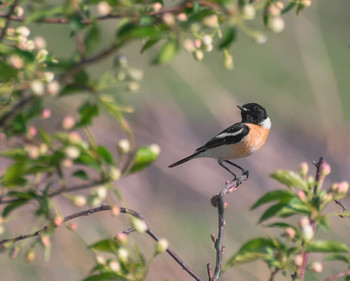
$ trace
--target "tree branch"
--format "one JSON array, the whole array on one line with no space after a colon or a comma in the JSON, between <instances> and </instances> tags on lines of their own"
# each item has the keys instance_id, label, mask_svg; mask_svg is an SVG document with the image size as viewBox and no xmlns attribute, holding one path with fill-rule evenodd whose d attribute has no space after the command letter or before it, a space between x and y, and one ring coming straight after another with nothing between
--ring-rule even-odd
<instances>
[{"instance_id":1,"label":"tree branch","mask_svg":"<svg viewBox=\"0 0 350 281\"><path fill-rule=\"evenodd\" d=\"M224 196L229 193L235 191L243 181L248 180L247 175L244 174L239 178L234 179L233 181L229 183L227 182L225 186L218 195L216 195L212 198L212 202L213 206L217 207L218 211L218 237L215 239L214 237L214 244L216 252L216 264L214 273L213 275L210 268L210 264L207 265L208 275L210 281L218 280L220 276L221 272L223 255L224 249L223 242L224 228L225 224L224 215L224 211L226 204L224 201Z\"/></svg>"},{"instance_id":2,"label":"tree branch","mask_svg":"<svg viewBox=\"0 0 350 281\"><path fill-rule=\"evenodd\" d=\"M6 243L14 243L22 240L27 239L38 236L42 233L50 229L50 228L54 228L59 227L52 224L45 226L39 230L30 234L23 235L13 238L0 241L0 250L6 247ZM109 211L113 208L109 205L101 205L100 207L89 209L66 216L63 220L63 223L80 217L87 216L91 215L91 214L103 211ZM158 236L146 225L145 219L143 215L131 209L120 207L119 209L120 213L127 214L137 218L141 220L145 223L146 227L146 232L153 240L158 241L160 240ZM202 281L202 279L187 266L182 260L172 249L168 247L166 251L187 273L197 281ZM134 228L130 228L122 232L128 235L136 230Z\"/></svg>"},{"instance_id":3,"label":"tree branch","mask_svg":"<svg viewBox=\"0 0 350 281\"><path fill-rule=\"evenodd\" d=\"M323 280L324 281L332 281L340 278L346 276L350 276L350 270L347 271L333 275Z\"/></svg>"},{"instance_id":4,"label":"tree branch","mask_svg":"<svg viewBox=\"0 0 350 281\"><path fill-rule=\"evenodd\" d=\"M16 0L10 5L9 10L7 14L3 14L2 17L7 19L6 20L4 26L0 33L0 43L3 40L6 34L6 32L9 27L11 21L11 17L13 14L18 4L19 0Z\"/></svg>"}]
</instances>

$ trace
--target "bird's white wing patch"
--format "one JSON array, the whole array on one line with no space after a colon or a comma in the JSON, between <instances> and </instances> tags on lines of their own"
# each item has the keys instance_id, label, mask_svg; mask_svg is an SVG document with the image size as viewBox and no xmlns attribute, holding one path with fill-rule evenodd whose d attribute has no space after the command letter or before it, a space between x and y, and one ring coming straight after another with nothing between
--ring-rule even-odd
<instances>
[{"instance_id":1,"label":"bird's white wing patch","mask_svg":"<svg viewBox=\"0 0 350 281\"><path fill-rule=\"evenodd\" d=\"M233 136L236 136L242 133L243 129L243 128L235 132L230 133L228 132L224 132L216 136L216 138L221 138Z\"/></svg>"}]
</instances>

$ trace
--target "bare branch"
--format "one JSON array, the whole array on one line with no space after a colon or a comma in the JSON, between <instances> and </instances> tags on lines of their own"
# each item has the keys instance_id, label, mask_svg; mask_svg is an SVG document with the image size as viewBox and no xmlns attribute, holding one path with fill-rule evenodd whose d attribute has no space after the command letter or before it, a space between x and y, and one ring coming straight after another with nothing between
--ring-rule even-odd
<instances>
[{"instance_id":1,"label":"bare branch","mask_svg":"<svg viewBox=\"0 0 350 281\"><path fill-rule=\"evenodd\" d=\"M210 266L209 263L207 267L208 271L209 280L218 280L220 276L221 272L223 255L224 249L223 242L224 228L225 224L224 215L225 204L224 200L224 196L229 193L237 190L238 186L248 179L246 173L239 178L234 179L233 181L229 183L227 182L225 186L218 195L215 195L212 199L212 204L217 207L218 211L218 236L215 240L216 259L216 263L215 270L213 276L211 270L209 271Z\"/></svg>"},{"instance_id":2,"label":"bare branch","mask_svg":"<svg viewBox=\"0 0 350 281\"><path fill-rule=\"evenodd\" d=\"M13 238L0 241L0 249L5 248L7 243L14 243L26 239L38 236L42 233L52 228L56 228L56 226L53 224L45 226L39 230L30 234L23 235ZM113 208L109 205L102 205L99 207L90 209L72 214L64 218L62 222L66 222L80 217L87 216L91 215L91 214L103 211L109 211ZM142 214L130 209L121 207L119 209L120 213L127 214L137 218L141 220L145 223L146 227L146 232L153 240L158 241L160 240L158 236L148 227ZM166 251L187 273L197 281L203 281L200 277L192 271L172 249L168 247ZM128 235L136 230L134 228L130 228L122 232Z\"/></svg>"}]
</instances>

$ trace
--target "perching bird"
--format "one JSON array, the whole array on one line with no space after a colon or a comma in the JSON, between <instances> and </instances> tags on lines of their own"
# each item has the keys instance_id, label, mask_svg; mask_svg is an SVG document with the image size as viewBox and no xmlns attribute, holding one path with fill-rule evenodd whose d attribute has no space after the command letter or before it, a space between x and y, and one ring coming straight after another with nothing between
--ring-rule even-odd
<instances>
[{"instance_id":1,"label":"perching bird","mask_svg":"<svg viewBox=\"0 0 350 281\"><path fill-rule=\"evenodd\" d=\"M174 167L195 158L205 157L209 157L217 159L219 165L231 173L236 180L236 175L228 167L224 165L224 162L234 166L241 170L243 175L249 176L249 172L243 168L232 162L230 160L246 157L261 149L265 142L269 133L271 126L271 122L264 107L261 106L255 103L249 103L242 106L237 106L241 111L242 121L229 127L214 137L203 146L196 149L195 153L170 165L170 168Z\"/></svg>"}]
</instances>

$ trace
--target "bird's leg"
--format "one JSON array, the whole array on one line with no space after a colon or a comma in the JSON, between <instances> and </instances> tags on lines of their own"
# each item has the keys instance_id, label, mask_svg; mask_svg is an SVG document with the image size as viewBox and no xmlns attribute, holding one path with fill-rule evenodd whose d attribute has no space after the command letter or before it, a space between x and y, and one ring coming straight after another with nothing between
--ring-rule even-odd
<instances>
[{"instance_id":1,"label":"bird's leg","mask_svg":"<svg viewBox=\"0 0 350 281\"><path fill-rule=\"evenodd\" d=\"M248 179L249 175L249 171L234 163L228 160L223 160L227 163L229 163L229 164L234 166L242 171L242 175L245 175Z\"/></svg>"},{"instance_id":2,"label":"bird's leg","mask_svg":"<svg viewBox=\"0 0 350 281\"><path fill-rule=\"evenodd\" d=\"M236 174L233 173L228 167L224 165L222 160L219 159L218 162L219 165L221 166L226 170L232 175L233 175L234 179L233 179L234 181L237 177Z\"/></svg>"}]
</instances>

